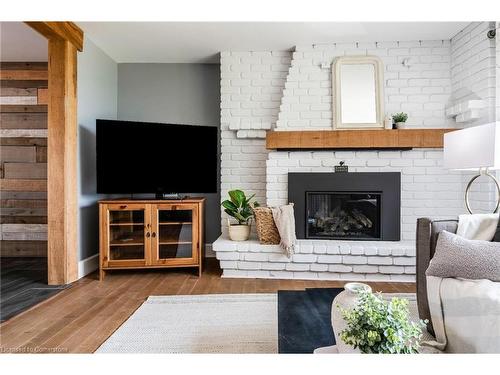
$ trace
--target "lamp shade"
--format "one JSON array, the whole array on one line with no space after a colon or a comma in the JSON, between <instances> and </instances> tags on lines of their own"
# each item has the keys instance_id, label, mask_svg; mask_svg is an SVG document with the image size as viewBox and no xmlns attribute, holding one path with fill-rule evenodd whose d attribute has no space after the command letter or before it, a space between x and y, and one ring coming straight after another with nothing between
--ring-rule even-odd
<instances>
[{"instance_id":1,"label":"lamp shade","mask_svg":"<svg viewBox=\"0 0 500 375\"><path fill-rule=\"evenodd\" d=\"M476 170L480 168L500 169L500 122L496 122L455 131L449 132L444 135L444 167L451 169L462 170Z\"/></svg>"}]
</instances>

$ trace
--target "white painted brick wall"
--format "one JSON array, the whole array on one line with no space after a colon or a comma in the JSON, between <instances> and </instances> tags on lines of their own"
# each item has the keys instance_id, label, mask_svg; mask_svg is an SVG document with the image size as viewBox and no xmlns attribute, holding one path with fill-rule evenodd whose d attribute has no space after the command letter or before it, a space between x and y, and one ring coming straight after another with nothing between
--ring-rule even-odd
<instances>
[{"instance_id":1,"label":"white painted brick wall","mask_svg":"<svg viewBox=\"0 0 500 375\"><path fill-rule=\"evenodd\" d=\"M236 138L265 138L266 130L271 129L277 119L284 86L290 63L291 53L280 51L257 52L221 52L221 123L225 131L230 130L236 133Z\"/></svg>"},{"instance_id":2,"label":"white painted brick wall","mask_svg":"<svg viewBox=\"0 0 500 375\"><path fill-rule=\"evenodd\" d=\"M481 117L464 125L469 126L479 125L500 119L495 112L495 101L499 101L497 93L499 80L498 71L495 67L499 59L494 57L497 52L498 37L493 40L487 39L487 31L494 28L494 22L473 22L451 39L451 49L452 53L451 66L452 88L452 99L456 104L469 99L483 99L487 104L487 108L481 110ZM496 193L493 184L485 178L481 176L473 186L470 199L474 212L491 212L494 208L495 197ZM470 179L470 174L465 174L461 183L465 186Z\"/></svg>"},{"instance_id":3,"label":"white painted brick wall","mask_svg":"<svg viewBox=\"0 0 500 375\"><path fill-rule=\"evenodd\" d=\"M496 121L500 121L500 36L495 37L496 45L496 64L495 68L496 84ZM496 25L497 35L499 35L500 29L500 22L496 22Z\"/></svg>"},{"instance_id":4,"label":"white painted brick wall","mask_svg":"<svg viewBox=\"0 0 500 375\"><path fill-rule=\"evenodd\" d=\"M495 38L496 42L496 66L495 70L496 80L496 121L500 121L500 22L496 22L497 37ZM500 179L500 171L496 171L497 179Z\"/></svg>"},{"instance_id":5,"label":"white painted brick wall","mask_svg":"<svg viewBox=\"0 0 500 375\"><path fill-rule=\"evenodd\" d=\"M494 28L494 22L473 22L451 39L451 70L452 92L452 102L459 103L469 99L484 99L489 106L482 111L482 117L466 125L478 125L495 120L495 98L496 94L495 61L495 40L491 40L487 38L487 31Z\"/></svg>"},{"instance_id":6,"label":"white painted brick wall","mask_svg":"<svg viewBox=\"0 0 500 375\"><path fill-rule=\"evenodd\" d=\"M268 152L265 147L265 129L269 129L277 120L284 82L290 65L291 53L287 52L275 51L271 52L221 52L221 59L221 200L226 199L228 190L239 189L256 194L256 200L261 203L265 203L265 187L266 183L265 166ZM223 211L221 225L225 233L227 225L226 215Z\"/></svg>"},{"instance_id":7,"label":"white painted brick wall","mask_svg":"<svg viewBox=\"0 0 500 375\"><path fill-rule=\"evenodd\" d=\"M287 171L331 171L340 160L346 160L352 171L402 171L402 242L376 242L326 241L301 243L293 261L286 258L277 246L260 245L256 242L234 243L220 238L213 247L222 263L225 277L251 277L413 281L415 271L414 261L415 253L414 240L416 218L423 216L447 219L463 212L463 188L470 175L463 175L442 169L442 152L434 150L359 152L268 152L265 148L265 134L267 129L332 129L331 69L320 69L322 62L331 63L336 56L359 54L376 55L384 61L385 79L386 113L404 111L410 114L409 124L415 127L455 127L454 121L444 117L444 109L451 100L460 100L468 88L482 98L492 98L491 72L489 68L491 48L484 40L486 23L473 23L450 41L343 43L296 47L293 57L291 52L221 52L221 198L226 199L228 190L239 188L256 195L258 202L272 204L287 203ZM491 203L491 189L483 184L476 184L472 203L486 210ZM409 56L412 66L403 68L401 61ZM222 224L224 234L227 215L223 213Z\"/></svg>"},{"instance_id":8,"label":"white painted brick wall","mask_svg":"<svg viewBox=\"0 0 500 375\"><path fill-rule=\"evenodd\" d=\"M333 107L331 65L336 57L352 55L368 55L377 56L384 62L384 78L385 110L387 114L403 111L409 114L408 126L417 127L454 127L455 121L445 117L444 110L449 101L451 90L450 67L451 53L449 40L432 41L359 43L337 43L325 45L297 46L294 53L284 90L276 130L332 129ZM410 58L410 67L403 66L403 60ZM321 68L326 63L328 68Z\"/></svg>"}]
</instances>

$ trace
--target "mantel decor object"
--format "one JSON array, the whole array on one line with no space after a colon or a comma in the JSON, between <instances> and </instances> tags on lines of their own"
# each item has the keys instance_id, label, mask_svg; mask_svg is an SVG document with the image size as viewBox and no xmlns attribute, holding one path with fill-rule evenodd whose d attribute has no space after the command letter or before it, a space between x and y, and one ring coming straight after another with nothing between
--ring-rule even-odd
<instances>
[{"instance_id":1,"label":"mantel decor object","mask_svg":"<svg viewBox=\"0 0 500 375\"><path fill-rule=\"evenodd\" d=\"M375 56L344 56L336 58L332 67L332 74L333 104L335 117L333 126L335 130L358 129L384 129L384 69L382 60Z\"/></svg>"},{"instance_id":2,"label":"mantel decor object","mask_svg":"<svg viewBox=\"0 0 500 375\"><path fill-rule=\"evenodd\" d=\"M402 112L391 115L394 123L395 123L397 129L405 129L406 127L406 122L408 118L408 116L406 113Z\"/></svg>"},{"instance_id":3,"label":"mantel decor object","mask_svg":"<svg viewBox=\"0 0 500 375\"><path fill-rule=\"evenodd\" d=\"M393 120L391 116L386 116L384 120L384 125L386 130L390 130L393 129Z\"/></svg>"},{"instance_id":4,"label":"mantel decor object","mask_svg":"<svg viewBox=\"0 0 500 375\"><path fill-rule=\"evenodd\" d=\"M495 213L499 212L500 202L500 185L497 179L490 171L500 168L500 122L496 122L464 129L444 134L444 166L453 170L478 170L478 174L472 177L467 186L465 194L465 204L469 213L473 214L470 204L469 196L471 187L474 181L481 176L485 176L491 179L495 185L497 196L495 207L493 211Z\"/></svg>"},{"instance_id":5,"label":"mantel decor object","mask_svg":"<svg viewBox=\"0 0 500 375\"><path fill-rule=\"evenodd\" d=\"M347 173L349 168L346 164L345 166L345 161L341 161L338 166L334 166L334 171L337 173Z\"/></svg>"}]
</instances>

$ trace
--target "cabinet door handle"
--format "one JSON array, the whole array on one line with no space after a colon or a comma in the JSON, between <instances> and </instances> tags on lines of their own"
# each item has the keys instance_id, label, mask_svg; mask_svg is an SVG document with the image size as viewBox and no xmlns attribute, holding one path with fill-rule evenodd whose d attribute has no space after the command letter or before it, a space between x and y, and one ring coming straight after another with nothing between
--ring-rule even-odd
<instances>
[{"instance_id":1,"label":"cabinet door handle","mask_svg":"<svg viewBox=\"0 0 500 375\"><path fill-rule=\"evenodd\" d=\"M147 238L151 237L150 236L150 232L147 232L146 235Z\"/></svg>"},{"instance_id":2,"label":"cabinet door handle","mask_svg":"<svg viewBox=\"0 0 500 375\"><path fill-rule=\"evenodd\" d=\"M121 204L120 209L126 209L127 207L127 205L122 205Z\"/></svg>"},{"instance_id":3,"label":"cabinet door handle","mask_svg":"<svg viewBox=\"0 0 500 375\"><path fill-rule=\"evenodd\" d=\"M152 232L152 237L155 238L156 236L156 232Z\"/></svg>"}]
</instances>

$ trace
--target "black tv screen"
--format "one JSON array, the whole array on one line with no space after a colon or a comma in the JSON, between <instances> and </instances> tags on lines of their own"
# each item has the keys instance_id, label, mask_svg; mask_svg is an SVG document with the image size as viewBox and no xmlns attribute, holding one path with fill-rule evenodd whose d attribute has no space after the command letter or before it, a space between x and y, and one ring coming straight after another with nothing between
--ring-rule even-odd
<instances>
[{"instance_id":1,"label":"black tv screen","mask_svg":"<svg viewBox=\"0 0 500 375\"><path fill-rule=\"evenodd\" d=\"M216 127L137 122L97 119L96 124L97 193L111 194L154 193L212 193L217 191L218 136Z\"/></svg>"}]
</instances>

